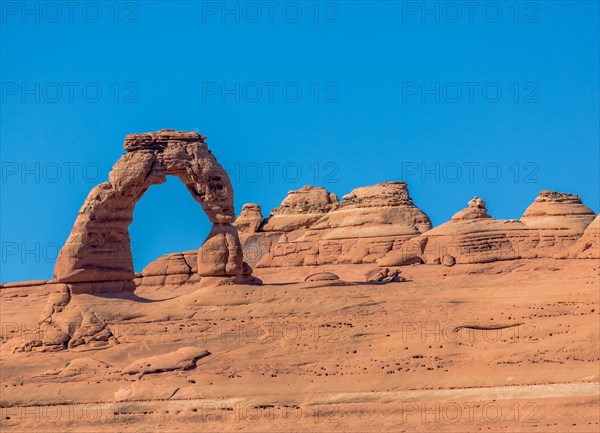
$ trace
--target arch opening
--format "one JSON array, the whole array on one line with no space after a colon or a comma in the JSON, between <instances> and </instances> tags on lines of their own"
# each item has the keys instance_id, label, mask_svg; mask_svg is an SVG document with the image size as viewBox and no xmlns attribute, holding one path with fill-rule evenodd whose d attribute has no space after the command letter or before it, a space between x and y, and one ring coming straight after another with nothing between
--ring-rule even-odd
<instances>
[{"instance_id":1,"label":"arch opening","mask_svg":"<svg viewBox=\"0 0 600 433\"><path fill-rule=\"evenodd\" d=\"M190 199L190 194L180 180L174 176L167 175L165 183L151 187L142 197L137 204L133 213L133 221L129 227L130 240L134 269L136 273L140 273L151 263L165 255L178 252L197 251L209 234L212 224L196 201Z\"/></svg>"}]
</instances>

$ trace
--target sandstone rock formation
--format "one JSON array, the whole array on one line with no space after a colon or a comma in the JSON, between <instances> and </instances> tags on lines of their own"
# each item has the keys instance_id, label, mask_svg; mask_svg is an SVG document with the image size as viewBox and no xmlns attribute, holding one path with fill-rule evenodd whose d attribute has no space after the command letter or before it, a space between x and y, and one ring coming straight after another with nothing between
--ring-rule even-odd
<instances>
[{"instance_id":1,"label":"sandstone rock formation","mask_svg":"<svg viewBox=\"0 0 600 433\"><path fill-rule=\"evenodd\" d=\"M569 252L569 257L583 259L600 259L600 214L588 226L579 240L572 247Z\"/></svg>"},{"instance_id":2,"label":"sandstone rock formation","mask_svg":"<svg viewBox=\"0 0 600 433\"><path fill-rule=\"evenodd\" d=\"M253 233L257 231L263 219L261 207L257 204L252 203L248 203L243 205L242 211L233 224L237 228L240 233Z\"/></svg>"},{"instance_id":3,"label":"sandstone rock formation","mask_svg":"<svg viewBox=\"0 0 600 433\"><path fill-rule=\"evenodd\" d=\"M245 258L255 267L305 266L310 265L376 263L383 268L424 263L452 265L468 263L482 263L523 258L538 258L597 257L600 253L598 249L598 222L590 223L596 216L576 195L549 191L542 191L520 220L497 220L488 214L485 201L476 196L468 202L468 207L454 214L451 220L432 229L429 218L413 204L405 182L388 182L356 189L339 201L323 188L305 187L290 194L269 218L259 223L260 210L256 204L247 205L235 224L243 230L240 237Z\"/></svg>"},{"instance_id":4,"label":"sandstone rock formation","mask_svg":"<svg viewBox=\"0 0 600 433\"><path fill-rule=\"evenodd\" d=\"M214 224L207 238L198 251L198 266L203 276L234 276L241 275L243 271L243 258L241 245L236 228L228 224Z\"/></svg>"},{"instance_id":5,"label":"sandstone rock formation","mask_svg":"<svg viewBox=\"0 0 600 433\"><path fill-rule=\"evenodd\" d=\"M213 225L206 247L199 256L202 261L198 269L199 275L211 275L233 276L241 274L243 260L236 229L230 225L235 219L232 185L227 174L210 151L204 141L205 137L197 133L162 130L156 133L132 134L127 136L124 143L125 153L116 163L109 175L109 180L93 188L79 212L70 236L59 254L54 271L53 279L58 282L77 283L81 282L130 281L134 279L134 274L128 228L131 222L135 205L150 186L166 182L166 175L176 175L186 186L193 199L199 203Z\"/></svg>"},{"instance_id":6,"label":"sandstone rock formation","mask_svg":"<svg viewBox=\"0 0 600 433\"><path fill-rule=\"evenodd\" d=\"M475 196L472 200L468 202L468 207L458 212L452 216L452 220L456 221L461 220L475 219L482 218L491 218L487 210L485 201L480 198Z\"/></svg>"},{"instance_id":7,"label":"sandstone rock formation","mask_svg":"<svg viewBox=\"0 0 600 433\"><path fill-rule=\"evenodd\" d=\"M529 206L520 220L528 226L544 229L553 229L557 227L564 228L569 228L583 231L592 222L595 217L595 213L581 202L579 195L543 190L535 200L533 204Z\"/></svg>"},{"instance_id":8,"label":"sandstone rock formation","mask_svg":"<svg viewBox=\"0 0 600 433\"><path fill-rule=\"evenodd\" d=\"M289 191L287 196L282 202L279 208L273 209L270 215L262 224L262 231L271 232L288 232L303 228L307 228L318 220L324 215L331 210L334 205L339 202L337 196L329 192L324 188L320 187L315 187L307 185L297 190Z\"/></svg>"},{"instance_id":9,"label":"sandstone rock formation","mask_svg":"<svg viewBox=\"0 0 600 433\"><path fill-rule=\"evenodd\" d=\"M138 285L142 284L148 287L155 287L158 289L173 289L185 283L192 283L200 280L198 273L198 250L193 250L180 253L174 253L165 255L152 262L144 268L139 277Z\"/></svg>"},{"instance_id":10,"label":"sandstone rock formation","mask_svg":"<svg viewBox=\"0 0 600 433\"><path fill-rule=\"evenodd\" d=\"M320 273L315 273L308 276L303 280L305 281L332 281L339 280L339 276L331 272L318 272Z\"/></svg>"},{"instance_id":11,"label":"sandstone rock formation","mask_svg":"<svg viewBox=\"0 0 600 433\"><path fill-rule=\"evenodd\" d=\"M401 250L391 252L377 262L381 266L400 266L407 256L418 253L425 263L451 263L443 258L447 255L454 257L456 263L482 263L523 258L554 257L563 255L576 243L595 216L594 212L581 203L581 199L577 195L547 191L542 191L531 206L526 210L521 220L498 220L488 216L484 201L476 197L470 201L467 208L455 214L451 220L407 242Z\"/></svg>"},{"instance_id":12,"label":"sandstone rock formation","mask_svg":"<svg viewBox=\"0 0 600 433\"><path fill-rule=\"evenodd\" d=\"M295 266L342 263L372 263L392 249L398 247L405 241L431 228L431 223L427 215L415 206L411 199L405 182L387 182L356 189L339 201L336 196L323 188L307 186L289 193L280 207L272 211L255 232L241 234L245 258L259 267Z\"/></svg>"}]
</instances>

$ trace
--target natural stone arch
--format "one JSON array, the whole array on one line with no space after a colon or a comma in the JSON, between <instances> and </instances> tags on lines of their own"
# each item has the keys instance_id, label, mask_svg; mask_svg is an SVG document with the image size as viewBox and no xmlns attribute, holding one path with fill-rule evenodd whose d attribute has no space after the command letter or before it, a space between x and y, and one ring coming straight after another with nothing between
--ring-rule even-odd
<instances>
[{"instance_id":1,"label":"natural stone arch","mask_svg":"<svg viewBox=\"0 0 600 433\"><path fill-rule=\"evenodd\" d=\"M135 278L128 228L132 221L135 206L149 187L166 181L166 175L175 175L184 183L194 199L199 203L213 225L210 233L198 255L198 273L203 276L237 276L250 271L244 267L241 246L236 228L230 225L235 219L232 184L227 174L203 141L206 137L196 133L162 130L156 133L132 134L127 136L124 143L125 153L115 164L109 174L109 180L93 188L81 208L70 235L58 256L52 279L58 282L130 281Z\"/></svg>"}]
</instances>

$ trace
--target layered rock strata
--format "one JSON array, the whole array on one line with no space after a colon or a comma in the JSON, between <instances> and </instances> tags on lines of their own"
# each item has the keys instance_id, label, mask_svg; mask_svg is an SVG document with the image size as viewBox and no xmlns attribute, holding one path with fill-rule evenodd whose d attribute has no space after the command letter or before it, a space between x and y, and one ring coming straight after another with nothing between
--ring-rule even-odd
<instances>
[{"instance_id":1,"label":"layered rock strata","mask_svg":"<svg viewBox=\"0 0 600 433\"><path fill-rule=\"evenodd\" d=\"M379 266L391 266L403 264L406 256L418 256L426 263L442 263L444 256L451 256L459 263L480 263L523 258L552 257L564 257L566 252L581 238L586 228L595 217L594 212L587 208L576 195L549 191L542 191L520 220L498 220L489 216L484 202L477 197L470 201L467 208L455 214L451 220L408 242L403 249L390 253L378 261Z\"/></svg>"},{"instance_id":2,"label":"layered rock strata","mask_svg":"<svg viewBox=\"0 0 600 433\"><path fill-rule=\"evenodd\" d=\"M398 248L403 242L431 228L429 217L414 205L405 182L386 182L370 186L358 188L343 197L342 201L323 188L307 186L295 191L290 191L279 207L253 231L242 230L243 220L238 218L243 246L246 259L258 267L294 266L349 263L371 263L394 248Z\"/></svg>"},{"instance_id":3,"label":"layered rock strata","mask_svg":"<svg viewBox=\"0 0 600 433\"><path fill-rule=\"evenodd\" d=\"M415 206L404 182L387 182L356 189L339 200L323 188L309 186L290 192L279 208L273 210L268 218L259 221L260 207L254 204L245 205L234 225L239 228L244 257L252 266L263 267L300 266L374 262L383 267L427 263L451 265L466 263L482 263L523 258L598 258L600 254L600 223L592 210L585 206L577 195L543 190L519 220L498 220L489 215L485 201L477 196L469 201L466 208L454 214L450 221L432 229L428 216Z\"/></svg>"}]
</instances>

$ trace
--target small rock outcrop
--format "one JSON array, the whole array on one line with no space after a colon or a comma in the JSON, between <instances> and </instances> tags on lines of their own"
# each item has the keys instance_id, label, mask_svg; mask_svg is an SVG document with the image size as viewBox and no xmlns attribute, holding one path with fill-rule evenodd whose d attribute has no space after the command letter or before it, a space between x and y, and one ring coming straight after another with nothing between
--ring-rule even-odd
<instances>
[{"instance_id":1,"label":"small rock outcrop","mask_svg":"<svg viewBox=\"0 0 600 433\"><path fill-rule=\"evenodd\" d=\"M485 201L480 198L475 196L472 200L468 202L468 207L458 212L452 216L452 220L455 221L484 218L491 218L486 207Z\"/></svg>"},{"instance_id":2,"label":"small rock outcrop","mask_svg":"<svg viewBox=\"0 0 600 433\"><path fill-rule=\"evenodd\" d=\"M210 352L204 349L196 347L182 347L172 352L143 358L136 360L122 370L122 374L145 374L166 372L178 370L186 370L193 369L196 365L197 360L210 355Z\"/></svg>"},{"instance_id":3,"label":"small rock outcrop","mask_svg":"<svg viewBox=\"0 0 600 433\"><path fill-rule=\"evenodd\" d=\"M593 211L582 203L581 199L578 195L545 190L540 192L534 203L527 208L520 221L531 227L546 229L563 228L567 228L583 231L594 219L596 215Z\"/></svg>"},{"instance_id":4,"label":"small rock outcrop","mask_svg":"<svg viewBox=\"0 0 600 433\"><path fill-rule=\"evenodd\" d=\"M233 226L237 228L240 233L253 233L257 231L263 219L261 207L257 204L252 203L248 203L243 205L242 211L233 224Z\"/></svg>"},{"instance_id":5,"label":"small rock outcrop","mask_svg":"<svg viewBox=\"0 0 600 433\"><path fill-rule=\"evenodd\" d=\"M287 197L283 200L278 208L272 210L270 216L266 218L262 225L262 231L269 232L288 232L303 228L307 228L332 209L339 201L336 195L331 193L324 188L320 187L315 187L307 185L297 190L289 191Z\"/></svg>"},{"instance_id":6,"label":"small rock outcrop","mask_svg":"<svg viewBox=\"0 0 600 433\"><path fill-rule=\"evenodd\" d=\"M339 280L339 276L331 272L318 272L320 273L315 273L308 276L304 279L305 282L320 281L332 281Z\"/></svg>"},{"instance_id":7,"label":"small rock outcrop","mask_svg":"<svg viewBox=\"0 0 600 433\"><path fill-rule=\"evenodd\" d=\"M70 235L58 256L53 275L53 281L71 283L134 280L134 272L128 228L132 221L135 205L151 185L165 183L167 174L177 176L186 186L193 199L199 203L213 225L206 247L198 254L202 261L197 271L201 275L235 276L241 274L243 258L237 231L230 223L234 222L233 189L228 175L208 148L202 135L192 132L180 132L169 129L151 133L127 135L124 144L125 154L115 163L109 175L109 180L92 189L80 210Z\"/></svg>"},{"instance_id":8,"label":"small rock outcrop","mask_svg":"<svg viewBox=\"0 0 600 433\"><path fill-rule=\"evenodd\" d=\"M198 274L198 250L192 250L179 253L171 253L160 257L146 266L139 276L138 283L148 287L154 286L158 288L175 289L183 284L197 282L201 278Z\"/></svg>"}]
</instances>

